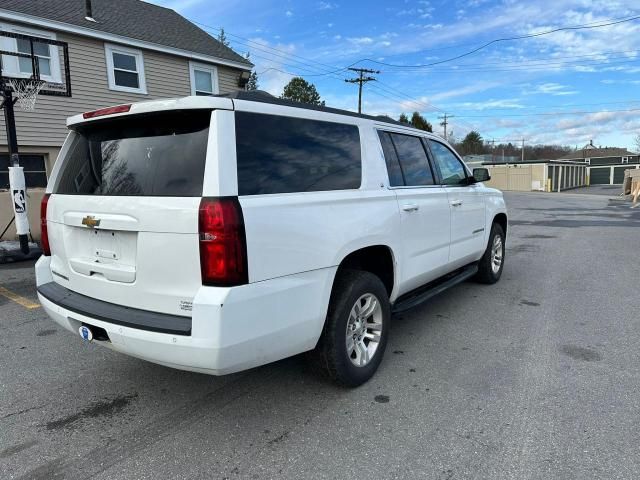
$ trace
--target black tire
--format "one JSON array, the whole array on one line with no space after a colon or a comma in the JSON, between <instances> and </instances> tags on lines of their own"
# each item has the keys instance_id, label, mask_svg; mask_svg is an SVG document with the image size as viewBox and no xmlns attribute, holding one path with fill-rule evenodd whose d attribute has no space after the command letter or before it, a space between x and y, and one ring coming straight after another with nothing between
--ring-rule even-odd
<instances>
[{"instance_id":1,"label":"black tire","mask_svg":"<svg viewBox=\"0 0 640 480\"><path fill-rule=\"evenodd\" d=\"M475 277L475 280L481 283L488 284L493 284L499 281L504 267L506 243L506 239L504 231L501 225L497 223L493 223L490 234L487 248L483 256L478 263L479 270ZM502 260L498 270L494 271L492 267L492 249L496 236L499 236L501 240Z\"/></svg>"},{"instance_id":2,"label":"black tire","mask_svg":"<svg viewBox=\"0 0 640 480\"><path fill-rule=\"evenodd\" d=\"M368 272L353 270L344 270L339 273L335 281L332 292L327 316L321 337L315 349L310 352L311 365L317 373L342 386L355 387L364 383L372 377L378 368L382 360L387 342L391 316L391 310L387 291L381 280L376 276ZM352 308L361 297L370 293L378 300L381 312L382 324L377 348L367 364L363 366L355 366L347 351L347 328Z\"/></svg>"}]
</instances>

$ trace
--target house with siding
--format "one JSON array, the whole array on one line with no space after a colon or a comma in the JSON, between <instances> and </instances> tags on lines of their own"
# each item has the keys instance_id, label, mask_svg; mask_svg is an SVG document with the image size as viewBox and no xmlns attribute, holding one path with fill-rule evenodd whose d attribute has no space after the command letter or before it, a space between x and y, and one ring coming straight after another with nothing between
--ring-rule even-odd
<instances>
[{"instance_id":1,"label":"house with siding","mask_svg":"<svg viewBox=\"0 0 640 480\"><path fill-rule=\"evenodd\" d=\"M588 179L590 185L612 184L622 184L625 170L640 168L640 154L629 151L625 148L609 147L596 147L591 140L590 143L566 156L561 159L562 160L577 162L582 162L586 164Z\"/></svg>"},{"instance_id":2,"label":"house with siding","mask_svg":"<svg viewBox=\"0 0 640 480\"><path fill-rule=\"evenodd\" d=\"M66 118L75 114L111 105L171 97L228 93L239 89L241 73L250 71L253 64L172 10L137 0L53 0L1 0L0 5L0 30L54 39L68 43L72 97L39 96L34 112L16 112L16 123L21 153L44 157L44 167L48 173L67 134ZM7 153L4 119L0 118L0 155ZM16 51L15 39L3 39L14 44L2 45L7 50ZM43 178L33 177L40 185L44 187ZM0 175L0 189L5 178ZM88 5L91 10L91 17L87 17Z\"/></svg>"},{"instance_id":3,"label":"house with siding","mask_svg":"<svg viewBox=\"0 0 640 480\"><path fill-rule=\"evenodd\" d=\"M250 62L171 9L136 0L1 0L0 5L0 30L67 42L72 97L39 96L33 112L16 111L16 124L20 151L28 187L30 224L36 227L38 205L49 174L67 134L66 118L75 114L108 106L161 98L228 93L242 88L252 67ZM0 233L11 218L11 210L7 190L9 161L5 126L3 116L0 125ZM45 61L52 78L60 78L58 55L50 51L48 57L39 57L40 66ZM17 51L18 45L14 38L1 37L0 50ZM2 239L13 236L10 229Z\"/></svg>"}]
</instances>

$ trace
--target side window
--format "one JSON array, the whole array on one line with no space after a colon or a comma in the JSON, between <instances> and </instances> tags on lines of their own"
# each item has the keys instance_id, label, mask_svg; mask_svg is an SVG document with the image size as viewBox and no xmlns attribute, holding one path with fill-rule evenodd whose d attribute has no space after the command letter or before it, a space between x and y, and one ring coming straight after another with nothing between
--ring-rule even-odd
<instances>
[{"instance_id":1,"label":"side window","mask_svg":"<svg viewBox=\"0 0 640 480\"><path fill-rule=\"evenodd\" d=\"M403 186L405 185L397 155L389 133L382 131L378 132L380 139L387 168L390 184L390 186Z\"/></svg>"},{"instance_id":2,"label":"side window","mask_svg":"<svg viewBox=\"0 0 640 480\"><path fill-rule=\"evenodd\" d=\"M423 144L420 138L403 134L391 133L390 137L397 153L402 173L404 177L405 185L410 186L434 185L434 179Z\"/></svg>"},{"instance_id":3,"label":"side window","mask_svg":"<svg viewBox=\"0 0 640 480\"><path fill-rule=\"evenodd\" d=\"M273 115L242 112L235 112L238 180L238 195L274 194L279 193L357 189L361 186L361 147L358 127L353 125Z\"/></svg>"},{"instance_id":4,"label":"side window","mask_svg":"<svg viewBox=\"0 0 640 480\"><path fill-rule=\"evenodd\" d=\"M467 173L465 168L462 163L448 147L436 141L429 140L429 144L434 157L435 162L440 171L441 176L445 185L467 185Z\"/></svg>"}]
</instances>

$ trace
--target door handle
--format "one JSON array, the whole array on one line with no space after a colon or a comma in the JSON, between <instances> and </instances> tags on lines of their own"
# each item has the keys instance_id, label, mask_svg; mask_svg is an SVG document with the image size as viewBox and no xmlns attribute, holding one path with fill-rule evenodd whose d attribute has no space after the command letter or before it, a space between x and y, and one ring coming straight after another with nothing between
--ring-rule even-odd
<instances>
[{"instance_id":1,"label":"door handle","mask_svg":"<svg viewBox=\"0 0 640 480\"><path fill-rule=\"evenodd\" d=\"M417 204L404 204L402 208L403 210L407 212L416 211L420 208L419 207Z\"/></svg>"},{"instance_id":2,"label":"door handle","mask_svg":"<svg viewBox=\"0 0 640 480\"><path fill-rule=\"evenodd\" d=\"M451 201L450 204L451 206L456 207L460 206L464 203L460 200L453 200L455 201Z\"/></svg>"}]
</instances>

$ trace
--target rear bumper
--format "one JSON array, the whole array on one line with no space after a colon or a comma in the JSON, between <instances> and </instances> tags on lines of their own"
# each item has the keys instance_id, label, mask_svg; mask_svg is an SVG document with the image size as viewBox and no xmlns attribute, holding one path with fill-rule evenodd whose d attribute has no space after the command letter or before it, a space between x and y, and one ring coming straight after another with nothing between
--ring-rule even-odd
<instances>
[{"instance_id":1,"label":"rear bumper","mask_svg":"<svg viewBox=\"0 0 640 480\"><path fill-rule=\"evenodd\" d=\"M178 335L191 335L191 318L182 316L171 315L132 308L102 301L72 291L54 282L50 282L37 287L38 293L52 303L76 314L87 316L110 323L148 331Z\"/></svg>"},{"instance_id":2,"label":"rear bumper","mask_svg":"<svg viewBox=\"0 0 640 480\"><path fill-rule=\"evenodd\" d=\"M130 319L116 323L92 308L91 298L81 310L50 295L37 294L45 311L57 323L78 336L78 329L83 324L103 328L109 336L110 342L96 342L114 350L139 358L174 368L218 375L236 372L291 356L314 348L320 335L326 314L335 268L329 268L231 288L201 287L193 300L190 335L152 331L134 327ZM44 285L53 281L50 271L48 257L41 257L36 266L36 277L39 290L43 290Z\"/></svg>"}]
</instances>

